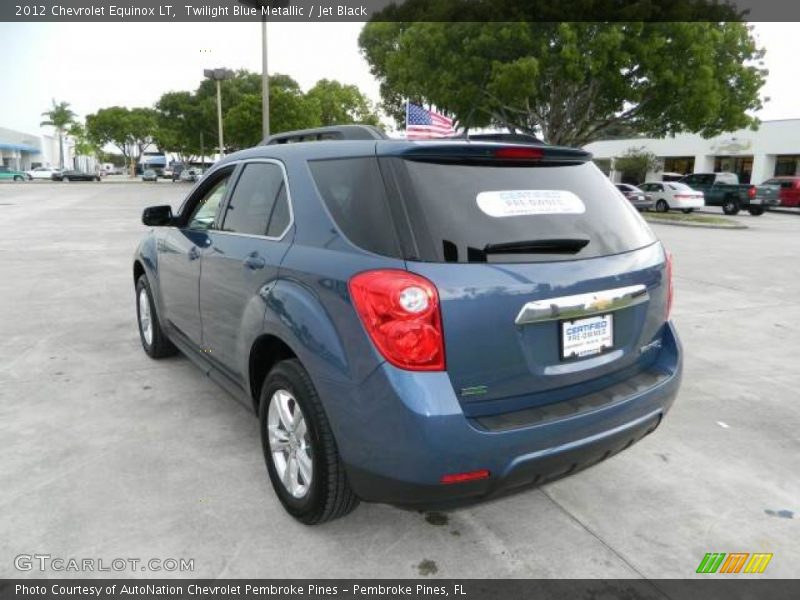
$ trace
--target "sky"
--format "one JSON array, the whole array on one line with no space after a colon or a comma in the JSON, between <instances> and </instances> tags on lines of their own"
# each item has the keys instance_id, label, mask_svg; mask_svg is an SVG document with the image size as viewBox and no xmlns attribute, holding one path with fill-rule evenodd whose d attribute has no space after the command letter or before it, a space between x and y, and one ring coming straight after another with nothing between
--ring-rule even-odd
<instances>
[{"instance_id":1,"label":"sky","mask_svg":"<svg viewBox=\"0 0 800 600\"><path fill-rule=\"evenodd\" d=\"M0 36L4 50L0 65L0 126L30 133L50 133L38 125L53 98L69 102L73 110L81 117L107 106L152 106L164 92L176 90L195 90L202 78L203 68L223 67L261 71L261 29L258 23L212 23L0 23ZM320 79L327 78L356 85L375 102L379 101L379 89L358 49L357 38L364 23L271 23L268 30L270 71L291 75L306 91ZM755 23L755 33L760 45L766 48L765 64L771 73L761 94L771 99L757 115L763 120L800 118L800 81L797 76L800 41L796 23Z\"/></svg>"}]
</instances>

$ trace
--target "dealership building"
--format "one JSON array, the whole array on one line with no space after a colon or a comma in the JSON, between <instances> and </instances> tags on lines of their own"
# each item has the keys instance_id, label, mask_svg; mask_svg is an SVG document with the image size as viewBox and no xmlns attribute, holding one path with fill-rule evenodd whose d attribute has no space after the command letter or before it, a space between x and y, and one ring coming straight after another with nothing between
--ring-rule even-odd
<instances>
[{"instance_id":1,"label":"dealership building","mask_svg":"<svg viewBox=\"0 0 800 600\"><path fill-rule=\"evenodd\" d=\"M57 135L45 135L31 134L6 128L0 127L0 164L14 170L26 171L39 166L59 166L59 139ZM75 155L74 142L69 136L64 136L63 142L64 150L64 163L66 168L75 168L82 171L91 172L95 169L95 161L93 157Z\"/></svg>"},{"instance_id":2,"label":"dealership building","mask_svg":"<svg viewBox=\"0 0 800 600\"><path fill-rule=\"evenodd\" d=\"M631 149L640 149L655 154L659 159L659 170L647 174L647 180L658 180L663 172L686 174L697 172L718 172L723 171L737 173L741 183L760 183L774 176L800 175L800 119L787 119L762 122L757 130L744 129L707 139L695 134L681 134L663 139L647 138L634 138L598 141L587 145L585 149L593 153L595 162L615 182L622 181L622 174L614 169L614 158L622 156Z\"/></svg>"}]
</instances>

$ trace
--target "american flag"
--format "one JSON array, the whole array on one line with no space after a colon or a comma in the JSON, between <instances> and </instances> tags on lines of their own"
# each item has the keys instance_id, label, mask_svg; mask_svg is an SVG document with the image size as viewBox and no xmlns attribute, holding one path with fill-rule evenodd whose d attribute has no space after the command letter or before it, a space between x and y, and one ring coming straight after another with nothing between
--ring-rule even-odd
<instances>
[{"instance_id":1,"label":"american flag","mask_svg":"<svg viewBox=\"0 0 800 600\"><path fill-rule=\"evenodd\" d=\"M406 135L407 139L426 139L447 137L456 134L453 125L453 120L446 117L434 111L429 111L418 105L408 102L406 114Z\"/></svg>"}]
</instances>

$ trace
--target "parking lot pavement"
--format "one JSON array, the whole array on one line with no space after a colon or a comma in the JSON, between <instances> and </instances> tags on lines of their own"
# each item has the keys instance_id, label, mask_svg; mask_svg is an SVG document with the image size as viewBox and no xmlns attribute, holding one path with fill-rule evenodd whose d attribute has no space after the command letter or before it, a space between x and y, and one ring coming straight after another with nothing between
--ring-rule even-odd
<instances>
[{"instance_id":1,"label":"parking lot pavement","mask_svg":"<svg viewBox=\"0 0 800 600\"><path fill-rule=\"evenodd\" d=\"M131 258L143 228L138 221L143 206L179 202L188 187L181 184L129 185L70 184L0 186L0 288L0 576L81 576L70 572L16 572L13 562L16 555L37 553L66 558L194 559L194 577L692 577L705 552L770 552L775 555L763 576L797 578L800 555L800 370L797 365L800 331L800 215L737 216L751 228L731 231L652 225L675 256L675 317L686 351L684 384L676 405L659 430L626 452L588 470L539 489L444 514L423 514L380 505L363 505L349 517L317 528L300 525L284 514L269 485L261 454L256 418L182 358L153 362L141 351L135 324ZM125 571L118 575L178 576L182 573Z\"/></svg>"}]
</instances>

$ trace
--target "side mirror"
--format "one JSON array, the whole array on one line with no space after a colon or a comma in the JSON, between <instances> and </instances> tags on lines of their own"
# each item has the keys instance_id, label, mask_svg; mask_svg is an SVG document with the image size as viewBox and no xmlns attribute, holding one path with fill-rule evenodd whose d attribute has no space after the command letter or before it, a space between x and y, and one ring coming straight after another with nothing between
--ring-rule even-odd
<instances>
[{"instance_id":1,"label":"side mirror","mask_svg":"<svg viewBox=\"0 0 800 600\"><path fill-rule=\"evenodd\" d=\"M142 223L147 226L167 226L172 224L173 218L171 207L168 205L160 205L145 208L142 215Z\"/></svg>"}]
</instances>

